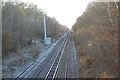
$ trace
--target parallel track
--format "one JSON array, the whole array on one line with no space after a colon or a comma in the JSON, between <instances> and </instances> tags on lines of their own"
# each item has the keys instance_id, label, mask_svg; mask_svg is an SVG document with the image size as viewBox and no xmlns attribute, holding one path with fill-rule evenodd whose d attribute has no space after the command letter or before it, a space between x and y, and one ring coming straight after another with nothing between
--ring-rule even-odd
<instances>
[{"instance_id":1,"label":"parallel track","mask_svg":"<svg viewBox=\"0 0 120 80\"><path fill-rule=\"evenodd\" d=\"M71 71L70 69L71 69L71 67L70 66L72 62L72 66L74 64L74 67L72 67L72 68L75 68L76 64L73 63L77 63L75 62L76 61L76 57L75 54L72 54L73 51L71 51L72 50L71 48L74 48L74 47L72 47L73 44L71 44L72 43L72 41L69 35L66 35L59 40L58 42L57 45L54 46L54 48L50 50L47 51L48 55L46 57L44 57L43 62L41 60L39 61L38 62L36 61L36 63L31 63L31 65L29 65L28 69L25 70L24 72L21 73L15 80L16 80L20 79L21 80L21 78L24 79L24 78L29 78L29 76L34 79L34 80L39 79L41 78L42 80L47 80L50 79L51 80L57 79L58 77L60 77L60 76L64 78L66 78L66 79L70 77L69 73ZM59 73L60 70L62 72L64 73L61 75L61 73ZM74 69L72 70L72 73L73 71L76 72L76 71L73 70L76 70L76 69ZM25 76L21 77L23 74L26 74ZM77 74L75 72L73 76ZM28 70L28 72L26 73L25 72ZM71 59L73 57L74 59ZM65 71L62 71L62 69ZM34 70L34 68L36 69ZM62 41L60 42L60 41ZM74 60L75 59L75 61ZM72 61L70 62L70 61ZM61 63L63 63L61 64ZM32 72L32 71L34 71ZM72 55L71 54L72 54ZM71 56L71 57L70 57ZM65 61L64 61L65 60ZM29 68L30 68L30 69ZM29 70L28 69L29 69ZM31 73L32 73L32 74ZM32 76L31 76L32 75Z\"/></svg>"},{"instance_id":2,"label":"parallel track","mask_svg":"<svg viewBox=\"0 0 120 80\"><path fill-rule=\"evenodd\" d=\"M44 70L44 68L48 62L49 61L48 59L39 71L34 78L34 79L38 78L38 77L42 70ZM65 39L62 44L58 52L61 52L61 51L63 47L62 47L64 44L66 40L67 39ZM60 53L56 56L56 57L53 63L58 61L55 60L59 60L59 57L57 56L60 56ZM50 72L51 67L49 70ZM48 76L49 71L47 74ZM52 65L51 68L53 65L52 63ZM51 57L52 57L52 56L51 55Z\"/></svg>"},{"instance_id":3,"label":"parallel track","mask_svg":"<svg viewBox=\"0 0 120 80\"><path fill-rule=\"evenodd\" d=\"M43 57L40 61L32 62L27 68L27 69L26 69L18 75L15 79L15 80L19 80L20 78L20 80L25 78L27 77L22 74L25 74L27 70L28 70L27 75L32 69L33 71L33 68L39 64L40 64L40 63L43 59ZM49 60L52 56L52 54L48 54L47 56L49 56L49 59L46 60L46 62L41 69L42 70L45 65ZM59 42L65 38L65 36L64 36L60 39L59 40L57 43L61 43ZM46 53L51 53L49 52L53 49L49 49ZM21 78L21 76L22 76L22 77ZM35 77L36 77L36 76L35 75Z\"/></svg>"},{"instance_id":4,"label":"parallel track","mask_svg":"<svg viewBox=\"0 0 120 80\"><path fill-rule=\"evenodd\" d=\"M63 46L64 47L60 49L62 50L60 50L58 56L57 54L56 58L53 63L47 74L45 78L47 80L48 79L52 79L53 80L55 78L57 70L58 70L58 67L62 57L64 51L67 43L68 42L68 38L67 38Z\"/></svg>"}]
</instances>

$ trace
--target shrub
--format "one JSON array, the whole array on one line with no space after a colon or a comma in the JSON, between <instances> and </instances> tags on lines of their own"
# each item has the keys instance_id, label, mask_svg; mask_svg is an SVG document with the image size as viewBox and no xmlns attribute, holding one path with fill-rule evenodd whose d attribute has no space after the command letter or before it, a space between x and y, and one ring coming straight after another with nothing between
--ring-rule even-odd
<instances>
[{"instance_id":1,"label":"shrub","mask_svg":"<svg viewBox=\"0 0 120 80\"><path fill-rule=\"evenodd\" d=\"M92 65L94 63L95 59L93 57L87 56L86 55L85 63L89 65Z\"/></svg>"}]
</instances>

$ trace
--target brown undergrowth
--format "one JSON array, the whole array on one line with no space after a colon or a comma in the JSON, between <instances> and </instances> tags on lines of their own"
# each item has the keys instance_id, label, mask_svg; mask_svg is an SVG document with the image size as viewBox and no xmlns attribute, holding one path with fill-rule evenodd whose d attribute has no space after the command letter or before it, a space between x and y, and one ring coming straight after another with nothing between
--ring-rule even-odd
<instances>
[{"instance_id":1,"label":"brown undergrowth","mask_svg":"<svg viewBox=\"0 0 120 80\"><path fill-rule=\"evenodd\" d=\"M82 16L81 16L77 19L75 25L74 23L72 30L73 28L73 36L75 44L75 45L77 52L80 56L79 63L81 66L80 71L82 75L79 75L83 78L117 78L118 76L118 16L117 18L118 13L117 10L116 5L114 2L106 3L102 2L100 3L94 2L89 4Z\"/></svg>"}]
</instances>

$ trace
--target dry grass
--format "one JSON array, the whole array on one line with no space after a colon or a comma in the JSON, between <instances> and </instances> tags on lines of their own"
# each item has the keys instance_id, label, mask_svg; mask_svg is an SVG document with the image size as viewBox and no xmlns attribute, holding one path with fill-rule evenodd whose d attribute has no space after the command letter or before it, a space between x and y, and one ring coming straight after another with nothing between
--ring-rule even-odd
<instances>
[{"instance_id":1,"label":"dry grass","mask_svg":"<svg viewBox=\"0 0 120 80\"><path fill-rule=\"evenodd\" d=\"M29 59L25 57L22 57L22 58L9 64L7 65L12 66L19 66L27 62Z\"/></svg>"},{"instance_id":2,"label":"dry grass","mask_svg":"<svg viewBox=\"0 0 120 80\"><path fill-rule=\"evenodd\" d=\"M78 45L76 46L77 50L76 48L78 54L80 55L80 59L79 61L81 66L80 73L82 73L81 76L81 78L117 78L118 75L117 70L118 72L117 67L118 59L116 55L113 55L115 54L113 53L118 54L114 52L114 53L109 50L109 47L107 50L105 47L105 49L102 47L94 45L93 49L92 47L88 48L89 47L81 48L83 47Z\"/></svg>"},{"instance_id":3,"label":"dry grass","mask_svg":"<svg viewBox=\"0 0 120 80\"><path fill-rule=\"evenodd\" d=\"M92 65L95 61L96 60L92 57L88 55L85 55L80 58L80 63L82 63L84 65Z\"/></svg>"},{"instance_id":4,"label":"dry grass","mask_svg":"<svg viewBox=\"0 0 120 80\"><path fill-rule=\"evenodd\" d=\"M105 72L104 72L99 75L101 79L102 78L114 78L114 76L109 75Z\"/></svg>"},{"instance_id":5,"label":"dry grass","mask_svg":"<svg viewBox=\"0 0 120 80\"><path fill-rule=\"evenodd\" d=\"M89 65L92 65L94 63L95 59L93 57L87 56L85 60L85 63Z\"/></svg>"},{"instance_id":6,"label":"dry grass","mask_svg":"<svg viewBox=\"0 0 120 80\"><path fill-rule=\"evenodd\" d=\"M35 48L33 49L32 49L29 51L28 52L33 58L37 58L38 54L41 52L40 48Z\"/></svg>"}]
</instances>

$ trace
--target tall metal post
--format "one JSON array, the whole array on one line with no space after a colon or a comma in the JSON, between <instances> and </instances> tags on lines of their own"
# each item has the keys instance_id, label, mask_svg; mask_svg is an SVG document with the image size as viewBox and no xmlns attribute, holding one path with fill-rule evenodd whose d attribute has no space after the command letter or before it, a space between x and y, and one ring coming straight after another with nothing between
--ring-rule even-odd
<instances>
[{"instance_id":1,"label":"tall metal post","mask_svg":"<svg viewBox=\"0 0 120 80\"><path fill-rule=\"evenodd\" d=\"M44 15L44 41L47 37L46 30L46 15Z\"/></svg>"},{"instance_id":2,"label":"tall metal post","mask_svg":"<svg viewBox=\"0 0 120 80\"><path fill-rule=\"evenodd\" d=\"M46 24L46 14L44 14L44 41L45 45L50 45L51 43L51 37L47 37Z\"/></svg>"},{"instance_id":3,"label":"tall metal post","mask_svg":"<svg viewBox=\"0 0 120 80\"><path fill-rule=\"evenodd\" d=\"M2 1L0 1L0 66L2 66L2 8L3 6ZM2 67L0 67L0 79L2 79Z\"/></svg>"}]
</instances>

